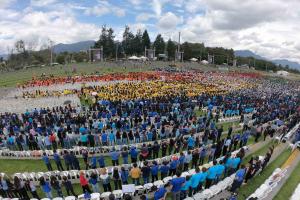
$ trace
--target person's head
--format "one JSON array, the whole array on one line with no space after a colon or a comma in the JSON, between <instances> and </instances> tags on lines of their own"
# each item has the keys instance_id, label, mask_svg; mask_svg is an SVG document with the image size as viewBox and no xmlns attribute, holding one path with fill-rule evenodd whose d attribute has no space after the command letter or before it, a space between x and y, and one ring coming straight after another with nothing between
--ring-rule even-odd
<instances>
[{"instance_id":1,"label":"person's head","mask_svg":"<svg viewBox=\"0 0 300 200\"><path fill-rule=\"evenodd\" d=\"M224 162L225 161L221 160L219 162L220 165L224 164Z\"/></svg>"},{"instance_id":2,"label":"person's head","mask_svg":"<svg viewBox=\"0 0 300 200\"><path fill-rule=\"evenodd\" d=\"M43 152L43 156L46 156L46 152Z\"/></svg>"},{"instance_id":3,"label":"person's head","mask_svg":"<svg viewBox=\"0 0 300 200\"><path fill-rule=\"evenodd\" d=\"M191 177L189 174L187 177L186 175L186 181L189 181Z\"/></svg>"},{"instance_id":4,"label":"person's head","mask_svg":"<svg viewBox=\"0 0 300 200\"><path fill-rule=\"evenodd\" d=\"M110 200L115 200L116 199L114 194L111 193L108 198Z\"/></svg>"},{"instance_id":5,"label":"person's head","mask_svg":"<svg viewBox=\"0 0 300 200\"><path fill-rule=\"evenodd\" d=\"M144 161L144 166L148 166L148 161Z\"/></svg>"},{"instance_id":6,"label":"person's head","mask_svg":"<svg viewBox=\"0 0 300 200\"><path fill-rule=\"evenodd\" d=\"M83 170L81 170L79 174L81 175L79 176L84 176L84 174L85 174Z\"/></svg>"},{"instance_id":7,"label":"person's head","mask_svg":"<svg viewBox=\"0 0 300 200\"><path fill-rule=\"evenodd\" d=\"M195 169L196 173L199 173L200 172L200 168L197 166Z\"/></svg>"},{"instance_id":8,"label":"person's head","mask_svg":"<svg viewBox=\"0 0 300 200\"><path fill-rule=\"evenodd\" d=\"M217 160L213 160L213 165L217 165Z\"/></svg>"},{"instance_id":9,"label":"person's head","mask_svg":"<svg viewBox=\"0 0 300 200\"><path fill-rule=\"evenodd\" d=\"M202 167L202 172L206 172L207 170L207 168L206 167Z\"/></svg>"},{"instance_id":10,"label":"person's head","mask_svg":"<svg viewBox=\"0 0 300 200\"><path fill-rule=\"evenodd\" d=\"M133 167L136 168L137 166L136 162L135 164L134 162Z\"/></svg>"},{"instance_id":11,"label":"person's head","mask_svg":"<svg viewBox=\"0 0 300 200\"><path fill-rule=\"evenodd\" d=\"M53 175L51 175L50 178L51 181L56 181L56 177Z\"/></svg>"},{"instance_id":12,"label":"person's head","mask_svg":"<svg viewBox=\"0 0 300 200\"><path fill-rule=\"evenodd\" d=\"M176 171L176 176L179 177L181 176L181 172L180 171Z\"/></svg>"},{"instance_id":13,"label":"person's head","mask_svg":"<svg viewBox=\"0 0 300 200\"><path fill-rule=\"evenodd\" d=\"M245 169L245 165L243 163L241 166L241 169Z\"/></svg>"},{"instance_id":14,"label":"person's head","mask_svg":"<svg viewBox=\"0 0 300 200\"><path fill-rule=\"evenodd\" d=\"M55 150L54 148L53 153L57 153L56 148Z\"/></svg>"},{"instance_id":15,"label":"person's head","mask_svg":"<svg viewBox=\"0 0 300 200\"><path fill-rule=\"evenodd\" d=\"M66 181L68 180L67 176L63 176L63 180Z\"/></svg>"},{"instance_id":16,"label":"person's head","mask_svg":"<svg viewBox=\"0 0 300 200\"><path fill-rule=\"evenodd\" d=\"M131 195L127 194L125 194L123 198L125 199L123 200L132 200L132 199Z\"/></svg>"},{"instance_id":17,"label":"person's head","mask_svg":"<svg viewBox=\"0 0 300 200\"><path fill-rule=\"evenodd\" d=\"M140 198L140 200L147 200L147 199L146 195L142 195Z\"/></svg>"}]
</instances>

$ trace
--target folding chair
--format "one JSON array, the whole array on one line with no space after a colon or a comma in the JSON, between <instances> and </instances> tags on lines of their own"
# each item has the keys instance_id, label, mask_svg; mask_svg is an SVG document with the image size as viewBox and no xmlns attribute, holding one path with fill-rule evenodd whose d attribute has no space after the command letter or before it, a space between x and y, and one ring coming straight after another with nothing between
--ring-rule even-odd
<instances>
[{"instance_id":1,"label":"folding chair","mask_svg":"<svg viewBox=\"0 0 300 200\"><path fill-rule=\"evenodd\" d=\"M114 190L113 193L116 199L122 199L123 195L123 194L122 190Z\"/></svg>"},{"instance_id":2,"label":"folding chair","mask_svg":"<svg viewBox=\"0 0 300 200\"><path fill-rule=\"evenodd\" d=\"M100 193L92 193L91 196L90 200L100 200Z\"/></svg>"}]
</instances>

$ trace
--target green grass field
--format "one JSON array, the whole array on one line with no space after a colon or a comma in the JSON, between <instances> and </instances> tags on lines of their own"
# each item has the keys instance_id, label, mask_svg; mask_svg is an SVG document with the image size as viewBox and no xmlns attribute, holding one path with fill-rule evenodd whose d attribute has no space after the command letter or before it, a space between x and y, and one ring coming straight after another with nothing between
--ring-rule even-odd
<instances>
[{"instance_id":1,"label":"green grass field","mask_svg":"<svg viewBox=\"0 0 300 200\"><path fill-rule=\"evenodd\" d=\"M274 198L273 200L285 200L290 197L291 197L294 191L300 182L300 161L294 170L286 181L285 183L277 194Z\"/></svg>"},{"instance_id":2,"label":"green grass field","mask_svg":"<svg viewBox=\"0 0 300 200\"><path fill-rule=\"evenodd\" d=\"M272 174L274 170L284 164L291 152L290 150L286 149L272 162L259 174L250 180L249 180L247 184L242 186L239 190L238 193L238 199L243 200L247 197L251 195L261 184L263 184L266 179ZM264 155L262 154L256 154L257 152L254 154L259 155Z\"/></svg>"}]
</instances>

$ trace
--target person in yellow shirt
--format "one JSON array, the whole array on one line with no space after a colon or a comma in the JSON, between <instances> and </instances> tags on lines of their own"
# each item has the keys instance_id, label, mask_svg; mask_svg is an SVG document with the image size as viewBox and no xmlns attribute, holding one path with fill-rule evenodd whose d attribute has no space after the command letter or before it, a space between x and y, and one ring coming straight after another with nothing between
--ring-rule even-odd
<instances>
[{"instance_id":1,"label":"person in yellow shirt","mask_svg":"<svg viewBox=\"0 0 300 200\"><path fill-rule=\"evenodd\" d=\"M133 183L133 184L137 185L141 185L140 184L139 180L141 175L141 171L139 167L138 167L136 163L135 164L134 162L133 167L130 171L130 176L132 177Z\"/></svg>"}]
</instances>

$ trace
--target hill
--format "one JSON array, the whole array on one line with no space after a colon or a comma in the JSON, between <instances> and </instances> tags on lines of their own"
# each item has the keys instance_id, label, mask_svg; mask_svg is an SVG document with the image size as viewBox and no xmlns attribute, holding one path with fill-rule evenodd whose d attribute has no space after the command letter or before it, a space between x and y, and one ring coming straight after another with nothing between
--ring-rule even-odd
<instances>
[{"instance_id":1,"label":"hill","mask_svg":"<svg viewBox=\"0 0 300 200\"><path fill-rule=\"evenodd\" d=\"M252 57L256 59L265 60L270 61L278 65L284 66L288 65L291 68L300 70L300 64L296 62L290 61L286 59L278 59L272 60L268 59L256 54L253 52L249 50L236 50L235 52L235 56L240 57Z\"/></svg>"},{"instance_id":2,"label":"hill","mask_svg":"<svg viewBox=\"0 0 300 200\"><path fill-rule=\"evenodd\" d=\"M91 41L83 41L75 43L68 44L64 44L60 43L61 44L54 45L53 50L54 48L54 53L68 52L78 52L83 50L87 50L92 46L94 45L95 41L89 40Z\"/></svg>"}]
</instances>

